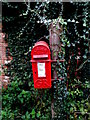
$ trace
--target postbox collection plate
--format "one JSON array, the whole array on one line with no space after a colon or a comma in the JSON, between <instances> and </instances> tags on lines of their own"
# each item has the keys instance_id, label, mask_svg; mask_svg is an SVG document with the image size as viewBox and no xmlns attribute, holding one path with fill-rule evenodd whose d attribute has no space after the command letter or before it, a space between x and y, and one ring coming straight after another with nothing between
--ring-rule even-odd
<instances>
[{"instance_id":1,"label":"postbox collection plate","mask_svg":"<svg viewBox=\"0 0 90 120\"><path fill-rule=\"evenodd\" d=\"M46 77L45 64L46 63L37 63L38 71L38 77Z\"/></svg>"}]
</instances>

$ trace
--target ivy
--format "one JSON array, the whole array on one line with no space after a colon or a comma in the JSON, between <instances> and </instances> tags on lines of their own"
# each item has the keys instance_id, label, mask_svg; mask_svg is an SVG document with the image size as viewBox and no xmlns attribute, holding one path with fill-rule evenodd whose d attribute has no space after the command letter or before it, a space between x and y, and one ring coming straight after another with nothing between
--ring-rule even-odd
<instances>
[{"instance_id":1,"label":"ivy","mask_svg":"<svg viewBox=\"0 0 90 120\"><path fill-rule=\"evenodd\" d=\"M80 120L84 119L89 120L90 114L90 109L89 105L90 101L90 97L89 92L90 92L89 71L89 48L88 50L89 44L89 2L82 3L76 2L65 3L55 2L31 2L29 3L24 1L23 3L18 3L2 2L2 19L3 29L2 31L8 34L8 47L10 48L10 52L13 58L10 64L9 62L8 69L3 70L6 75L10 76L10 83L7 89L2 88L2 120L20 120L18 119L27 120L47 120L51 119L51 100L53 95L55 101L54 106L55 118L58 119L76 120ZM32 67L30 62L31 56L30 57L32 46L33 48L34 43L38 41L42 37L46 37L49 44L49 26L52 21L55 25L58 21L62 29L62 31L59 36L62 44L61 48L61 52L58 53L59 60L64 59L66 61L62 63L57 60L57 64L56 66L59 80L53 81L53 90L49 89L44 90L42 89L39 90L34 88L33 78L32 73ZM77 67L77 61L79 57L81 61ZM76 75L76 69L78 70ZM63 77L63 80L59 79ZM79 75L80 79L77 77ZM80 51L77 49L80 48ZM9 11L13 11L12 13ZM53 72L53 65L52 70Z\"/></svg>"}]
</instances>

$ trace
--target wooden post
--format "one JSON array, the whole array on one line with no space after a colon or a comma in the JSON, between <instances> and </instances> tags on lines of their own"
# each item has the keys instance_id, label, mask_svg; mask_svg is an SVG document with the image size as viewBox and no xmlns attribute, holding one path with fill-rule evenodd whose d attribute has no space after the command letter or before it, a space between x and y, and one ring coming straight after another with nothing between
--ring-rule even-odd
<instances>
[{"instance_id":1,"label":"wooden post","mask_svg":"<svg viewBox=\"0 0 90 120\"><path fill-rule=\"evenodd\" d=\"M60 35L61 29L59 24L57 21L57 24L51 23L49 31L50 37L49 42L50 40L50 47L52 55L52 60L58 60L58 52L60 52L61 45L60 42ZM55 68L53 74L53 79L56 79L57 78L56 67Z\"/></svg>"},{"instance_id":2,"label":"wooden post","mask_svg":"<svg viewBox=\"0 0 90 120\"><path fill-rule=\"evenodd\" d=\"M52 22L49 29L49 33L50 37L49 40L50 44L51 54L52 60L58 60L58 51L59 53L61 48L60 39L60 32L62 31L58 22L56 24ZM56 64L55 63L51 63L54 65L54 69L53 67L54 70L52 74L52 79L57 79L58 77L56 69ZM54 99L52 98L51 108L52 118L53 119L55 115L54 108ZM53 92L52 93L53 95Z\"/></svg>"}]
</instances>

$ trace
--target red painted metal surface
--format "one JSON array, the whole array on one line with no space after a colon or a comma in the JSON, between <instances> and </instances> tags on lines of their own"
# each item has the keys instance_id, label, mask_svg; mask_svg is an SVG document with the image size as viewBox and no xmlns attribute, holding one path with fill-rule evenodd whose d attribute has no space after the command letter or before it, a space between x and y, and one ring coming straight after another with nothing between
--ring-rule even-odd
<instances>
[{"instance_id":1,"label":"red painted metal surface","mask_svg":"<svg viewBox=\"0 0 90 120\"><path fill-rule=\"evenodd\" d=\"M41 89L42 88L51 88L51 55L49 47L47 43L43 41L40 41L36 43L31 52L31 56L32 68L33 73L34 87L35 88Z\"/></svg>"}]
</instances>

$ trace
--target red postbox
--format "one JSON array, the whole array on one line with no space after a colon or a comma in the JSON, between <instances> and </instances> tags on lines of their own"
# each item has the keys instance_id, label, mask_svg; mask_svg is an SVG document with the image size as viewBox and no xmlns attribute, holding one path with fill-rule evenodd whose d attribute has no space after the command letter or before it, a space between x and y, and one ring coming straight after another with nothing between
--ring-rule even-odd
<instances>
[{"instance_id":1,"label":"red postbox","mask_svg":"<svg viewBox=\"0 0 90 120\"><path fill-rule=\"evenodd\" d=\"M49 47L47 43L43 41L40 41L36 43L33 48L31 52L31 60L32 64L33 76L34 84L34 88L39 88L37 89L42 88L51 88L51 55Z\"/></svg>"}]
</instances>

